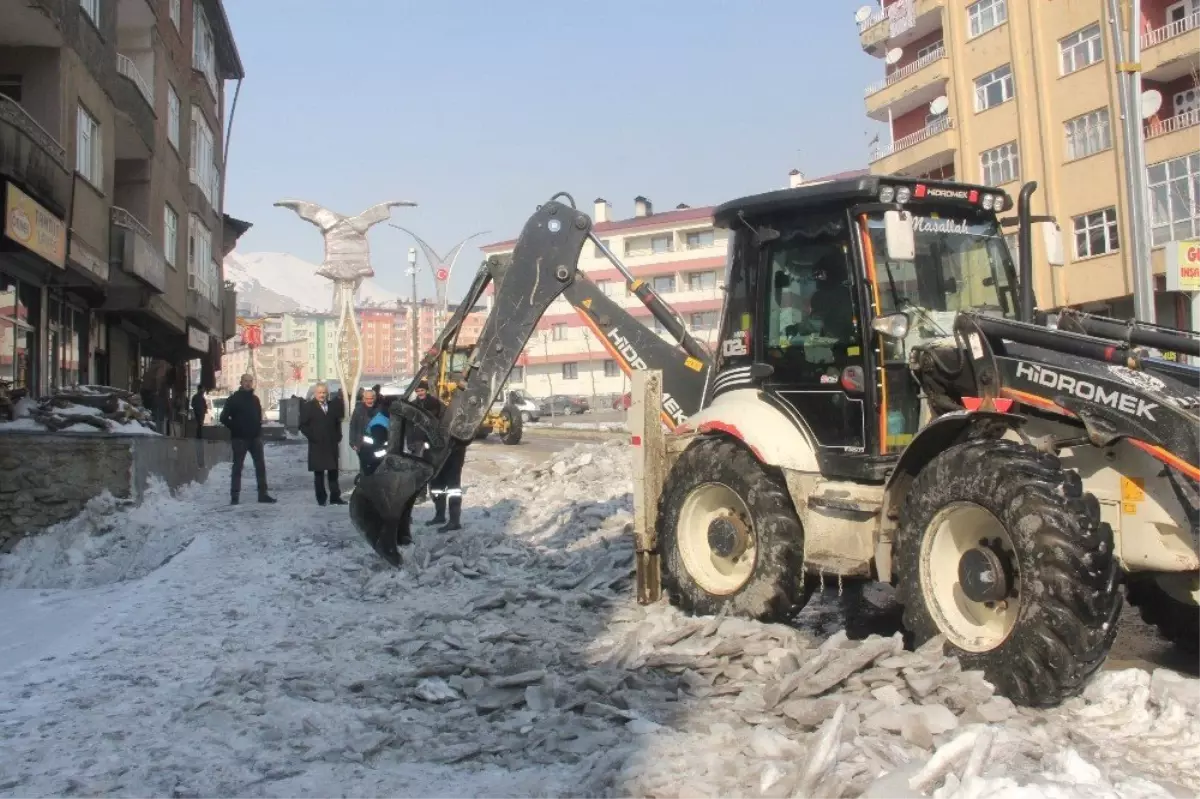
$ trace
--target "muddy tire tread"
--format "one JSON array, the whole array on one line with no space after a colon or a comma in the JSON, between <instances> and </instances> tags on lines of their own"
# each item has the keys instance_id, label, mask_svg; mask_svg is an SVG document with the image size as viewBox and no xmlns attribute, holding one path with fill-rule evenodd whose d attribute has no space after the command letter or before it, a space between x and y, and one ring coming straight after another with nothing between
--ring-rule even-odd
<instances>
[{"instance_id":1,"label":"muddy tire tread","mask_svg":"<svg viewBox=\"0 0 1200 799\"><path fill-rule=\"evenodd\" d=\"M946 652L957 656L965 669L980 669L999 691L1018 705L1048 707L1079 693L1104 662L1113 643L1122 604L1119 565L1115 557L1112 528L1101 520L1099 502L1084 490L1078 474L1064 469L1058 457L1006 439L981 439L958 444L935 457L915 479L903 507L895 544L896 589L905 624L917 645L934 637L939 631L925 603L920 584L920 541L935 512L951 501L969 501L984 506L1003 522L1018 553L1021 582L1019 589L1020 613L1009 638L988 653L969 653L947 643Z\"/></svg>"},{"instance_id":2,"label":"muddy tire tread","mask_svg":"<svg viewBox=\"0 0 1200 799\"><path fill-rule=\"evenodd\" d=\"M724 611L728 615L767 621L783 621L789 619L804 606L812 592L803 574L803 531L784 480L763 465L743 447L725 438L715 437L697 440L684 451L671 470L658 505L656 527L659 532L658 548L661 555L662 583L671 604L695 615L715 615ZM691 488L706 482L722 482L741 495L753 518L758 556L753 575L742 589L728 597L707 594L688 574L680 556L676 538L679 513Z\"/></svg>"}]
</instances>

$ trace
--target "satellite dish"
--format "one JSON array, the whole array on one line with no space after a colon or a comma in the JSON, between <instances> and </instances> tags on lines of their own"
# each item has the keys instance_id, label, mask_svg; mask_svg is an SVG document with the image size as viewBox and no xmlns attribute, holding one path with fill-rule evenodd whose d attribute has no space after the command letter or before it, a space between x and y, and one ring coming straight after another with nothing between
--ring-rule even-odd
<instances>
[{"instance_id":1,"label":"satellite dish","mask_svg":"<svg viewBox=\"0 0 1200 799\"><path fill-rule=\"evenodd\" d=\"M855 22L860 24L870 17L872 13L872 10L870 6L864 5L857 10L854 16Z\"/></svg>"},{"instance_id":2,"label":"satellite dish","mask_svg":"<svg viewBox=\"0 0 1200 799\"><path fill-rule=\"evenodd\" d=\"M1163 99L1162 93L1154 89L1150 89L1142 93L1141 98L1141 118L1146 119L1152 116L1162 107Z\"/></svg>"},{"instance_id":3,"label":"satellite dish","mask_svg":"<svg viewBox=\"0 0 1200 799\"><path fill-rule=\"evenodd\" d=\"M903 49L898 47L892 49L887 52L885 59L886 64L892 65L898 62L903 55Z\"/></svg>"},{"instance_id":4,"label":"satellite dish","mask_svg":"<svg viewBox=\"0 0 1200 799\"><path fill-rule=\"evenodd\" d=\"M943 95L936 98L930 103L929 110L932 115L940 115L946 112L949 104L947 96Z\"/></svg>"}]
</instances>

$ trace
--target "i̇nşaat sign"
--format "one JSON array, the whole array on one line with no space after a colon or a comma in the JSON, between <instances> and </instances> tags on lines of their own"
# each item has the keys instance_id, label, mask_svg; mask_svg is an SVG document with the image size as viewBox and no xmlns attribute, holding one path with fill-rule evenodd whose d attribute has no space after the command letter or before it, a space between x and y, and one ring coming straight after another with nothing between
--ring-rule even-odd
<instances>
[{"instance_id":1,"label":"i\u0307n\u015faat sign","mask_svg":"<svg viewBox=\"0 0 1200 799\"><path fill-rule=\"evenodd\" d=\"M1165 255L1165 290L1192 293L1200 292L1200 238L1168 243Z\"/></svg>"}]
</instances>

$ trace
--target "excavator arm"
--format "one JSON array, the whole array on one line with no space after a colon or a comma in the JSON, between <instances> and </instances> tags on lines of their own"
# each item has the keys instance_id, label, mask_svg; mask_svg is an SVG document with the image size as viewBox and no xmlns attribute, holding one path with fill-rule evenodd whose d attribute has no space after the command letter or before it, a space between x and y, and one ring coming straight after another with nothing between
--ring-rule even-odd
<instances>
[{"instance_id":1,"label":"excavator arm","mask_svg":"<svg viewBox=\"0 0 1200 799\"><path fill-rule=\"evenodd\" d=\"M465 318L491 284L495 286L492 310L483 327L459 387L445 412L437 420L409 401L393 402L387 454L374 473L362 475L350 499L351 521L378 554L394 566L402 563L398 546L411 540L411 514L416 498L456 451L467 448L538 324L554 300L561 296L571 303L598 340L626 373L651 369L663 372L662 421L672 430L699 409L713 359L708 349L689 334L680 317L643 281L637 279L592 233L592 219L578 210L569 195L559 194L536 210L519 235L510 260L490 259L482 265L459 307L426 355L404 397L409 397L417 382L432 371L445 351L454 346ZM651 331L578 270L579 254L590 239L624 276L628 289L677 342L673 345ZM417 428L431 445L423 457L403 451L409 427Z\"/></svg>"}]
</instances>

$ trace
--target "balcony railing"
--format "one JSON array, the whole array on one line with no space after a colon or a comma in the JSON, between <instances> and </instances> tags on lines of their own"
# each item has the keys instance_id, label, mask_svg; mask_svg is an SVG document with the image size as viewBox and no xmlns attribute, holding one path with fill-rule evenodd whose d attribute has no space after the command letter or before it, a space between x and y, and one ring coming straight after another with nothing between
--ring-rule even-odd
<instances>
[{"instance_id":1,"label":"balcony railing","mask_svg":"<svg viewBox=\"0 0 1200 799\"><path fill-rule=\"evenodd\" d=\"M887 15L886 10L881 8L872 13L869 17L858 23L858 29L860 34L866 31L887 19Z\"/></svg>"},{"instance_id":2,"label":"balcony railing","mask_svg":"<svg viewBox=\"0 0 1200 799\"><path fill-rule=\"evenodd\" d=\"M127 210L113 205L110 217L113 228L112 245L114 252L118 255L123 271L136 276L161 293L166 291L166 259L154 244L152 233Z\"/></svg>"},{"instance_id":3,"label":"balcony railing","mask_svg":"<svg viewBox=\"0 0 1200 799\"><path fill-rule=\"evenodd\" d=\"M867 87L864 94L868 97L879 92L895 83L905 79L931 64L946 57L946 51L943 44L939 44L936 49L899 69L889 74L883 79Z\"/></svg>"},{"instance_id":4,"label":"balcony railing","mask_svg":"<svg viewBox=\"0 0 1200 799\"><path fill-rule=\"evenodd\" d=\"M1147 49L1177 37L1195 29L1200 26L1200 10L1184 18L1143 34L1141 45L1143 49Z\"/></svg>"},{"instance_id":5,"label":"balcony railing","mask_svg":"<svg viewBox=\"0 0 1200 799\"><path fill-rule=\"evenodd\" d=\"M1200 108L1195 108L1169 118L1145 123L1144 130L1145 138L1150 139L1176 132L1200 124Z\"/></svg>"},{"instance_id":6,"label":"balcony railing","mask_svg":"<svg viewBox=\"0 0 1200 799\"><path fill-rule=\"evenodd\" d=\"M133 61L126 55L117 53L117 72L133 82L152 109L155 107L153 89L149 83L142 75Z\"/></svg>"},{"instance_id":7,"label":"balcony railing","mask_svg":"<svg viewBox=\"0 0 1200 799\"><path fill-rule=\"evenodd\" d=\"M50 155L60 166L67 169L67 160L65 148L29 114L19 103L4 95L0 95L0 120L7 122L15 127L31 139Z\"/></svg>"},{"instance_id":8,"label":"balcony railing","mask_svg":"<svg viewBox=\"0 0 1200 799\"><path fill-rule=\"evenodd\" d=\"M872 155L870 161L873 163L897 152L907 149L954 127L953 119L947 115L920 130L894 141L890 144L880 148Z\"/></svg>"}]
</instances>

